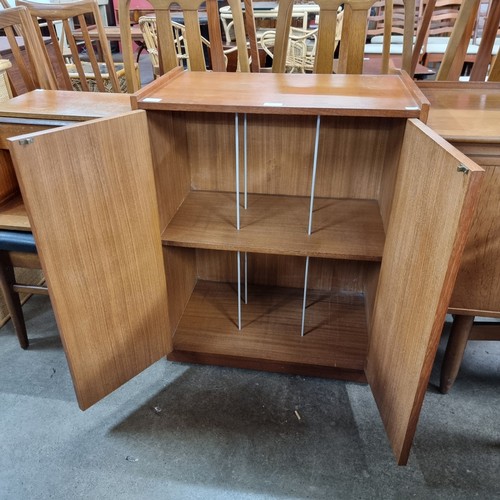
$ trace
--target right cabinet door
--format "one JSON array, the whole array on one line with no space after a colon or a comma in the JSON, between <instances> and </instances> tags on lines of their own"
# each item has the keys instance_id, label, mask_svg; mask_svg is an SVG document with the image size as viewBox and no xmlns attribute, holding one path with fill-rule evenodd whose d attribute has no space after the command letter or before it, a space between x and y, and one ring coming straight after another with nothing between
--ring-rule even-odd
<instances>
[{"instance_id":1,"label":"right cabinet door","mask_svg":"<svg viewBox=\"0 0 500 500\"><path fill-rule=\"evenodd\" d=\"M407 461L450 298L478 195L483 170L418 120L409 120L406 128L386 238L370 329L369 346L365 371L390 441L399 464L405 464Z\"/></svg>"}]
</instances>

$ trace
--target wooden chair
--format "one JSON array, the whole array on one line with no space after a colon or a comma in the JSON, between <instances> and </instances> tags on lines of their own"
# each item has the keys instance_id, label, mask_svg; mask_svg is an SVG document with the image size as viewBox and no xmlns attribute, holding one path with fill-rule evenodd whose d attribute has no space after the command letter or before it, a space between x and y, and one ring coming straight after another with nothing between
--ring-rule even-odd
<instances>
[{"instance_id":1,"label":"wooden chair","mask_svg":"<svg viewBox=\"0 0 500 500\"><path fill-rule=\"evenodd\" d=\"M13 323L16 334L21 348L27 349L29 344L24 317L19 293L38 294L48 295L48 289L44 286L20 284L16 282L14 268L33 269L41 270L41 265L37 253L35 242L31 232L27 232L4 230L0 230L0 289L3 295L6 307Z\"/></svg>"},{"instance_id":2,"label":"wooden chair","mask_svg":"<svg viewBox=\"0 0 500 500\"><path fill-rule=\"evenodd\" d=\"M43 43L43 34L38 19L44 19L52 43L51 48L54 52L51 58L44 45L44 57L46 62L52 69L53 75L57 82L57 88L61 90L75 90L109 92L120 92L127 91L124 66L117 67L113 61L109 44L96 2L92 0L79 0L69 3L60 4L31 2L27 0L17 0L17 4L26 7L30 13L39 40ZM83 34L83 41L77 42L72 32L74 21L77 21ZM60 47L60 37L54 24L61 23L67 48ZM97 40L92 41L88 31L95 26L97 30ZM122 71L123 75L121 83L117 74L117 69ZM82 61L83 54L87 60Z\"/></svg>"},{"instance_id":3,"label":"wooden chair","mask_svg":"<svg viewBox=\"0 0 500 500\"><path fill-rule=\"evenodd\" d=\"M318 40L315 58L314 73L332 73L334 66L334 54L336 25L339 5L344 4L344 17L340 45L338 66L336 68L336 73L362 73L363 69L364 50L366 41L367 25L368 16L376 0L318 0L318 4L320 8ZM286 67L286 59L290 28L291 13L293 8L294 0L280 0L276 31L276 42L274 50L273 72L284 72ZM403 47L403 69L410 70L414 20L415 14L415 0L405 0L405 23ZM390 35L386 41L384 37L384 49L382 55L382 72L389 72L389 55Z\"/></svg>"},{"instance_id":4,"label":"wooden chair","mask_svg":"<svg viewBox=\"0 0 500 500\"><path fill-rule=\"evenodd\" d=\"M410 29L410 22L407 16L410 14L409 8L404 0L379 0L374 5L368 18L367 41L369 42L365 47L365 55L376 54L385 54L382 71L384 73L388 72L388 56L399 55L406 55L406 71L413 75L415 69L410 72L408 60L412 51L411 47L416 37L418 30L422 0L419 0L414 7L414 17ZM407 41L408 46L404 47L405 33L405 29L412 32L412 37L411 42Z\"/></svg>"},{"instance_id":5,"label":"wooden chair","mask_svg":"<svg viewBox=\"0 0 500 500\"><path fill-rule=\"evenodd\" d=\"M34 29L26 7L12 7L0 11L0 29L3 29L11 49L13 67L8 70L11 91L13 96L37 89L45 89L49 90L57 88L56 81L51 70L44 57L44 49ZM22 39L17 35L22 31Z\"/></svg>"},{"instance_id":6,"label":"wooden chair","mask_svg":"<svg viewBox=\"0 0 500 500\"><path fill-rule=\"evenodd\" d=\"M213 71L226 71L226 60L223 47L221 30L217 0L175 0L149 0L155 11L157 23L157 34L159 54L159 75L163 74L179 65L174 36L171 26L171 9L172 5L181 9L185 28L185 43L188 50L191 70L196 71L205 71L207 67L199 21L199 11L203 3L206 3L206 11L210 44L210 66ZM240 0L228 0L233 13L236 42L238 53L238 62L240 70L246 72L250 71L246 36L242 10ZM129 23L120 23L122 43L122 48L127 77L127 83L133 85L133 81L129 82L132 64L134 60L131 40L130 27ZM130 0L120 0L119 6L120 18L128 18L129 12ZM180 14L177 9L176 15Z\"/></svg>"},{"instance_id":7,"label":"wooden chair","mask_svg":"<svg viewBox=\"0 0 500 500\"><path fill-rule=\"evenodd\" d=\"M42 286L17 284L14 268L33 269L40 270L41 268L32 232L27 231L0 230L0 290L3 295L5 306L11 318L21 347L25 350L29 345L19 293L38 293L47 294L47 288ZM16 64L26 87L31 90L41 87L40 81L44 82L43 78L50 74L40 64L43 60L41 49L38 45L38 40L35 36L28 13L24 7L6 8L0 11L0 26L4 31L9 41ZM2 60L2 85L1 100L8 99L12 94L9 80L4 78L4 70L11 67L11 63ZM18 44L20 40L15 37L15 33L22 33L24 38L23 48L26 57L23 57ZM10 198L8 190L0 194L0 203L5 202L4 198ZM26 64L31 62L35 63L30 69ZM49 82L45 82L46 87L50 88ZM37 61L34 57L41 57ZM2 173L8 177L7 173Z\"/></svg>"},{"instance_id":8,"label":"wooden chair","mask_svg":"<svg viewBox=\"0 0 500 500\"><path fill-rule=\"evenodd\" d=\"M489 79L493 81L498 81L499 76L495 65L496 61L492 62L495 43L500 23L500 2L491 3L483 30L483 34L479 46L472 44L472 36L478 15L478 10L481 4L481 0L463 0L456 16L454 25L449 38L446 38L446 48L442 57L438 72L435 80L459 80L464 63L469 62L472 66L469 80L474 81L484 81L488 75L488 71L491 67ZM422 30L429 22L429 15L422 24ZM436 1L431 0L428 5L430 9ZM417 45L422 41L417 38Z\"/></svg>"},{"instance_id":9,"label":"wooden chair","mask_svg":"<svg viewBox=\"0 0 500 500\"><path fill-rule=\"evenodd\" d=\"M417 65L417 55L422 50L423 54L422 61L423 65L440 64L436 79L440 80L451 79L458 79L462 70L463 62L474 63L478 49L472 42L472 37L481 0L427 0L424 4L424 12L414 49L412 65Z\"/></svg>"}]
</instances>

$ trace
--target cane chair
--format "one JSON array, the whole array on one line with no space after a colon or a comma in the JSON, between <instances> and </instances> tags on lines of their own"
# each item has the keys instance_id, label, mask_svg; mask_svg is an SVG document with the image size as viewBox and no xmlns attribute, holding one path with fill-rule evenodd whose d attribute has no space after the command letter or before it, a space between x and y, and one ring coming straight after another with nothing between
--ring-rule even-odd
<instances>
[{"instance_id":1,"label":"cane chair","mask_svg":"<svg viewBox=\"0 0 500 500\"><path fill-rule=\"evenodd\" d=\"M73 2L60 4L32 2L25 0L17 0L17 4L27 8L31 16L39 40L43 41L42 28L39 23L39 18L44 20L52 43L50 47L53 52L52 58L44 45L44 53L45 61L50 65L57 83L57 88L61 90L75 90L109 92L118 92L127 91L123 65L115 65L98 8L97 3L93 0L77 0ZM65 47L60 46L60 38L56 25L61 23L65 41ZM82 39L76 40L73 30L75 21L79 23ZM94 29L98 32L93 40L88 32ZM117 71L121 71L123 75L120 82Z\"/></svg>"},{"instance_id":2,"label":"cane chair","mask_svg":"<svg viewBox=\"0 0 500 500\"><path fill-rule=\"evenodd\" d=\"M146 49L150 57L155 78L160 75L158 42L156 16L152 15L139 17L139 24L144 40ZM192 70L188 42L187 44L186 30L185 26L175 21L171 21L172 28L176 53L179 66L184 67L189 70ZM210 42L202 36L201 39L205 53L210 54ZM232 47L223 51L225 56L229 53L236 51L236 47Z\"/></svg>"}]
</instances>

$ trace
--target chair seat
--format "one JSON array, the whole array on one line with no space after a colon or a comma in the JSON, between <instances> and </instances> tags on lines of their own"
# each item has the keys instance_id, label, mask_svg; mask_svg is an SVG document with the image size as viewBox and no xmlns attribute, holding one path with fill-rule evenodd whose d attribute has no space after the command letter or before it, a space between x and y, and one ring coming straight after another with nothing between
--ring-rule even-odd
<instances>
[{"instance_id":1,"label":"chair seat","mask_svg":"<svg viewBox=\"0 0 500 500\"><path fill-rule=\"evenodd\" d=\"M31 232L14 231L6 230L2 230L0 233L0 250L5 251L11 251L29 253L37 253L37 251L34 238Z\"/></svg>"}]
</instances>

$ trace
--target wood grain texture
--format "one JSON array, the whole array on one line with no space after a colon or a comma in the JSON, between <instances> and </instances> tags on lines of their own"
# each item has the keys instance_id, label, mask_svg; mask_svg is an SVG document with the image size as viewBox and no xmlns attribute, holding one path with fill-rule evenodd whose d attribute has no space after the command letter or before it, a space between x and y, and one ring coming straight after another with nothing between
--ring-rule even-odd
<instances>
[{"instance_id":1,"label":"wood grain texture","mask_svg":"<svg viewBox=\"0 0 500 500\"><path fill-rule=\"evenodd\" d=\"M316 189L315 194L320 197L379 199L381 179L384 171L392 171L396 168L404 125L404 119L337 117L321 116ZM310 196L314 151L314 142L317 118L310 116L247 115L248 188L249 192L268 194ZM235 192L235 117L230 114L186 113L189 166L192 177L192 187L198 190ZM243 116L239 117L240 146L243 151ZM243 155L240 153L240 186L243 191ZM359 147L359 137L363 138L364 147Z\"/></svg>"},{"instance_id":2,"label":"wood grain texture","mask_svg":"<svg viewBox=\"0 0 500 500\"><path fill-rule=\"evenodd\" d=\"M499 218L500 196L500 83L468 83L439 82L420 84L420 88L429 98L432 104L428 123L441 135L454 144L457 148L482 166L486 171L480 198L467 241L452 297L450 303L450 311L462 315L467 314L489 316L498 316L500 312L500 287L498 277L500 273L500 227Z\"/></svg>"},{"instance_id":3,"label":"wood grain texture","mask_svg":"<svg viewBox=\"0 0 500 500\"><path fill-rule=\"evenodd\" d=\"M19 193L17 196L14 196L0 205L0 229L23 230L28 232L31 228L27 213L21 197Z\"/></svg>"},{"instance_id":4,"label":"wood grain texture","mask_svg":"<svg viewBox=\"0 0 500 500\"><path fill-rule=\"evenodd\" d=\"M184 71L179 77L169 80L162 88L158 82L154 93L139 101L138 105L141 109L194 111L239 112L266 114L311 114L353 116L383 116L416 118L420 116L421 103L417 101L399 75L319 75L256 73L205 73Z\"/></svg>"},{"instance_id":5,"label":"wood grain texture","mask_svg":"<svg viewBox=\"0 0 500 500\"><path fill-rule=\"evenodd\" d=\"M295 289L250 287L248 304L243 307L243 323L241 332L237 328L237 306L235 285L228 283L215 283L199 281L174 336L174 351L189 352L202 363L204 356L226 356L246 360L259 359L263 366L268 361L272 363L311 365L315 370L319 367L346 369L359 372L363 369L367 338L362 294L335 294L311 291L308 302L305 337L300 336L302 289Z\"/></svg>"},{"instance_id":6,"label":"wood grain texture","mask_svg":"<svg viewBox=\"0 0 500 500\"><path fill-rule=\"evenodd\" d=\"M499 129L500 117L500 83L460 82L421 82L419 87L431 103L431 107L427 124L447 140L451 142L469 143L485 145L492 144L500 144L500 133Z\"/></svg>"},{"instance_id":7,"label":"wood grain texture","mask_svg":"<svg viewBox=\"0 0 500 500\"><path fill-rule=\"evenodd\" d=\"M188 160L188 149L184 113L147 112L149 136L153 160L153 166L161 227L162 231L170 221L189 192L191 184L191 172Z\"/></svg>"},{"instance_id":8,"label":"wood grain texture","mask_svg":"<svg viewBox=\"0 0 500 500\"><path fill-rule=\"evenodd\" d=\"M45 90L36 90L0 103L0 117L11 117L37 119L47 119L79 121L116 115L131 111L130 96L123 94L100 93Z\"/></svg>"},{"instance_id":9,"label":"wood grain texture","mask_svg":"<svg viewBox=\"0 0 500 500\"><path fill-rule=\"evenodd\" d=\"M191 192L163 233L162 240L168 245L219 250L245 251L263 253L377 261L381 259L384 245L384 232L377 201L371 200L355 200L318 198L315 202L312 235L307 235L310 198L257 195L249 195L249 208L241 211L241 230L236 229L235 195L227 193L207 192Z\"/></svg>"},{"instance_id":10,"label":"wood grain texture","mask_svg":"<svg viewBox=\"0 0 500 500\"><path fill-rule=\"evenodd\" d=\"M19 188L10 156L8 152L0 149L0 206L4 204L4 202L11 198L18 193ZM0 129L1 131L1 124Z\"/></svg>"},{"instance_id":11,"label":"wood grain texture","mask_svg":"<svg viewBox=\"0 0 500 500\"><path fill-rule=\"evenodd\" d=\"M167 281L168 302L170 326L170 331L175 331L193 291L197 280L197 270L196 251L192 249L173 247L168 248L164 248L164 258Z\"/></svg>"},{"instance_id":12,"label":"wood grain texture","mask_svg":"<svg viewBox=\"0 0 500 500\"><path fill-rule=\"evenodd\" d=\"M411 120L408 124L402 151L394 201L385 246L372 321L368 357L365 371L396 457L400 464L406 463L414 434L461 255L465 242L465 237L478 196L482 170L419 121ZM467 175L456 170L462 163L470 169Z\"/></svg>"},{"instance_id":13,"label":"wood grain texture","mask_svg":"<svg viewBox=\"0 0 500 500\"><path fill-rule=\"evenodd\" d=\"M363 293L365 289L365 278L368 268L379 265L364 261L352 261L311 258L308 279L308 288L316 290L356 293ZM254 285L260 285L280 287L302 288L304 284L305 257L248 253L248 282ZM235 252L216 251L200 249L196 249L196 255L197 275L200 280L220 282L237 282L237 275L236 256Z\"/></svg>"},{"instance_id":14,"label":"wood grain texture","mask_svg":"<svg viewBox=\"0 0 500 500\"><path fill-rule=\"evenodd\" d=\"M56 318L72 375L80 407L87 408L167 353L170 344L165 276L146 118L145 113L133 112L115 119L102 119L62 129L33 134L31 144L21 145L18 138L11 139L11 148L23 198L29 201L27 207Z\"/></svg>"},{"instance_id":15,"label":"wood grain texture","mask_svg":"<svg viewBox=\"0 0 500 500\"><path fill-rule=\"evenodd\" d=\"M500 164L496 167L486 167L485 177L478 206L471 226L454 290L450 302L450 308L491 311L500 311L500 220L499 216L500 204Z\"/></svg>"}]
</instances>

